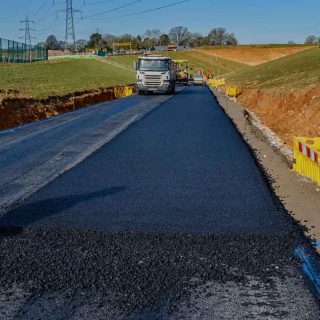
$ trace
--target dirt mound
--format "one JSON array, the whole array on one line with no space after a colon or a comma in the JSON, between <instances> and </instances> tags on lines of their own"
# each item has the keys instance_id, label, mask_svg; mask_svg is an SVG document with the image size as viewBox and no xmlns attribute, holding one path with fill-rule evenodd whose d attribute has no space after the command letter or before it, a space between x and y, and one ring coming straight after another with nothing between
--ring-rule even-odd
<instances>
[{"instance_id":1,"label":"dirt mound","mask_svg":"<svg viewBox=\"0 0 320 320\"><path fill-rule=\"evenodd\" d=\"M107 101L113 100L120 97L122 92L124 92L124 87L112 87L103 89L91 91L75 92L75 93L63 96L56 96L41 100L30 98L7 97L0 101L0 129L5 129L31 122L47 119L56 115L88 106ZM135 91L134 87L132 86L133 90Z\"/></svg>"},{"instance_id":2,"label":"dirt mound","mask_svg":"<svg viewBox=\"0 0 320 320\"><path fill-rule=\"evenodd\" d=\"M207 50L201 50L202 54L207 56L218 57L235 61L252 66L254 66L273 60L290 55L312 48L310 47L294 47L272 48L250 47L237 47L235 48L227 48Z\"/></svg>"},{"instance_id":3,"label":"dirt mound","mask_svg":"<svg viewBox=\"0 0 320 320\"><path fill-rule=\"evenodd\" d=\"M303 89L293 90L283 88L271 89L262 89L262 90L242 88L242 93L237 99L250 110L255 112L261 119L264 124L278 134L283 141L291 148L293 147L293 140L295 136L301 136L314 137L320 135L320 125L319 121L320 117L320 83Z\"/></svg>"}]
</instances>

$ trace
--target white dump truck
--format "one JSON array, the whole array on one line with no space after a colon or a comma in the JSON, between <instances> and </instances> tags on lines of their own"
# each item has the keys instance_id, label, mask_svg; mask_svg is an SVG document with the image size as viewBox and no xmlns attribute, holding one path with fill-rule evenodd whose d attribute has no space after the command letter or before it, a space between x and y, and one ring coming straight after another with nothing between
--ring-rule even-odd
<instances>
[{"instance_id":1,"label":"white dump truck","mask_svg":"<svg viewBox=\"0 0 320 320\"><path fill-rule=\"evenodd\" d=\"M136 62L137 76L137 89L139 94L145 94L154 92L157 93L173 94L175 92L176 82L176 69L175 64L171 58L166 56L158 55L146 55L138 58L138 61Z\"/></svg>"}]
</instances>

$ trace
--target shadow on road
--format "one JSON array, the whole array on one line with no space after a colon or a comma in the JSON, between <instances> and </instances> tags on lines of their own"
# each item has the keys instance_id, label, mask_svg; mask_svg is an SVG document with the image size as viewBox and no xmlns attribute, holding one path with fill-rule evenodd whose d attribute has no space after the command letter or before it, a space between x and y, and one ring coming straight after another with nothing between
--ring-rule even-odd
<instances>
[{"instance_id":1,"label":"shadow on road","mask_svg":"<svg viewBox=\"0 0 320 320\"><path fill-rule=\"evenodd\" d=\"M125 190L126 188L122 186L117 187L113 187L104 189L97 191L75 195L71 195L49 199L44 200L36 202L32 202L24 204L8 212L0 218L0 230L5 230L4 226L5 227L25 227L34 223L35 222L60 213L60 212L65 211L79 203L113 195L121 192Z\"/></svg>"}]
</instances>

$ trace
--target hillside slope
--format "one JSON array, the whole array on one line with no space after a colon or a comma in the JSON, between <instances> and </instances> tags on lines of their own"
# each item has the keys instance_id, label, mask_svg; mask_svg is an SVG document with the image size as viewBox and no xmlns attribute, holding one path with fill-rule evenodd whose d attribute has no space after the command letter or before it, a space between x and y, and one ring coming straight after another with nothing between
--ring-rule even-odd
<instances>
[{"instance_id":1,"label":"hillside slope","mask_svg":"<svg viewBox=\"0 0 320 320\"><path fill-rule=\"evenodd\" d=\"M302 51L307 50L311 48L310 46L287 46L265 45L259 45L255 46L247 46L221 47L205 47L199 51L204 55L214 57L221 57L229 60L234 61L252 66L254 66L284 57L289 56Z\"/></svg>"},{"instance_id":2,"label":"hillside slope","mask_svg":"<svg viewBox=\"0 0 320 320\"><path fill-rule=\"evenodd\" d=\"M241 103L261 117L262 122L274 131L292 148L294 136L320 136L320 49L315 48L248 69L241 70L227 77L229 83L236 84L241 87L242 93L238 98Z\"/></svg>"},{"instance_id":3,"label":"hillside slope","mask_svg":"<svg viewBox=\"0 0 320 320\"><path fill-rule=\"evenodd\" d=\"M320 79L320 48L313 48L299 53L262 64L252 68L244 69L230 76L228 80L239 83L247 87L260 88L269 88L283 86L283 87L300 88L318 82Z\"/></svg>"},{"instance_id":4,"label":"hillside slope","mask_svg":"<svg viewBox=\"0 0 320 320\"><path fill-rule=\"evenodd\" d=\"M217 57L217 58L210 56L204 55L202 51L192 50L187 51L167 52L163 53L168 55L174 59L181 60L188 60L191 67L203 67L207 71L212 70L217 76L218 74L222 75L230 73L247 67L243 64L237 62ZM138 58L138 55L128 55L126 56L111 56L107 58L113 60L129 65L133 65L134 61Z\"/></svg>"}]
</instances>

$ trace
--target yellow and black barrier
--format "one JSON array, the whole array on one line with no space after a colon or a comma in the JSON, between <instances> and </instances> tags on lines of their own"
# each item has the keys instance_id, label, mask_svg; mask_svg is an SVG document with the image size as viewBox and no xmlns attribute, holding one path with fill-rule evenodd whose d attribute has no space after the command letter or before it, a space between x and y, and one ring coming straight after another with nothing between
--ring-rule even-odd
<instances>
[{"instance_id":1,"label":"yellow and black barrier","mask_svg":"<svg viewBox=\"0 0 320 320\"><path fill-rule=\"evenodd\" d=\"M294 168L293 166L294 171L307 177L308 177L314 181L320 186L320 138L311 138L299 137L295 138L294 145Z\"/></svg>"},{"instance_id":2,"label":"yellow and black barrier","mask_svg":"<svg viewBox=\"0 0 320 320\"><path fill-rule=\"evenodd\" d=\"M114 88L114 92L115 98L127 97L133 95L134 93L134 88L131 86L125 86L121 87L116 87Z\"/></svg>"},{"instance_id":3,"label":"yellow and black barrier","mask_svg":"<svg viewBox=\"0 0 320 320\"><path fill-rule=\"evenodd\" d=\"M234 98L238 96L239 94L238 87L235 85L231 85L233 86L228 86L226 92L227 96Z\"/></svg>"},{"instance_id":4,"label":"yellow and black barrier","mask_svg":"<svg viewBox=\"0 0 320 320\"><path fill-rule=\"evenodd\" d=\"M226 84L226 82L225 78L221 78L217 79L208 79L207 83L211 86L215 88L217 88L221 86Z\"/></svg>"}]
</instances>

